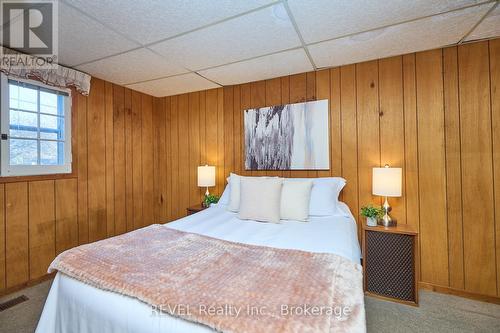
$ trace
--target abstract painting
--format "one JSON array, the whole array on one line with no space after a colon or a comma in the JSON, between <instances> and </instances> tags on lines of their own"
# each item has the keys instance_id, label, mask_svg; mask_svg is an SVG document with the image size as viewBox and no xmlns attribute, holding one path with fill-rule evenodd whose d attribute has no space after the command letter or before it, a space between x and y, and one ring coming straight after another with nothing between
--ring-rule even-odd
<instances>
[{"instance_id":1,"label":"abstract painting","mask_svg":"<svg viewBox=\"0 0 500 333\"><path fill-rule=\"evenodd\" d=\"M319 100L310 102L290 104L244 110L245 148L245 170L329 170L329 123L328 100Z\"/></svg>"}]
</instances>

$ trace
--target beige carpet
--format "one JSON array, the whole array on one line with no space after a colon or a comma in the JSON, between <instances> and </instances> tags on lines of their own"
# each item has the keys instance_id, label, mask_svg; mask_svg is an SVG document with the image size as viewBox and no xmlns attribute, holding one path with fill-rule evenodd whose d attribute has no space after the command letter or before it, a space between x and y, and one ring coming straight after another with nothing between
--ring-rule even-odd
<instances>
[{"instance_id":1,"label":"beige carpet","mask_svg":"<svg viewBox=\"0 0 500 333\"><path fill-rule=\"evenodd\" d=\"M500 332L500 305L474 301L458 297L424 291L420 292L420 307L413 307L366 297L367 332L388 332L392 333L407 332ZM52 281L48 281L0 299L0 303L22 294L26 295L29 300L4 311L0 312L0 333L30 333L34 331Z\"/></svg>"}]
</instances>

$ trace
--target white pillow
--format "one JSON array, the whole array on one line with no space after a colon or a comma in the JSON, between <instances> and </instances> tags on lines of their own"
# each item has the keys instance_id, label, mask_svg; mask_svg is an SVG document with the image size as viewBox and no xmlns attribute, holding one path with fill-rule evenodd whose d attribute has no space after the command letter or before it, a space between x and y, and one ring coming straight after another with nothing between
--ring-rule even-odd
<instances>
[{"instance_id":1,"label":"white pillow","mask_svg":"<svg viewBox=\"0 0 500 333\"><path fill-rule=\"evenodd\" d=\"M286 180L295 181L313 180L313 187L311 193L311 197L309 209L309 215L314 216L346 215L345 210L341 206L339 200L339 195L346 183L346 180L340 177L322 177L318 178L290 178Z\"/></svg>"},{"instance_id":2,"label":"white pillow","mask_svg":"<svg viewBox=\"0 0 500 333\"><path fill-rule=\"evenodd\" d=\"M228 205L230 201L230 185L229 181L230 179L229 176L226 180L228 184L226 185L224 190L218 202L218 204L223 205Z\"/></svg>"},{"instance_id":3,"label":"white pillow","mask_svg":"<svg viewBox=\"0 0 500 333\"><path fill-rule=\"evenodd\" d=\"M313 180L295 181L287 181L286 179L283 183L281 197L281 205L280 209L281 219L289 220L306 221L308 220L311 195L311 191L313 186Z\"/></svg>"},{"instance_id":4,"label":"white pillow","mask_svg":"<svg viewBox=\"0 0 500 333\"><path fill-rule=\"evenodd\" d=\"M280 222L280 207L283 179L277 178L247 177L241 177L241 194L239 214L239 219L257 220L255 221L278 223Z\"/></svg>"},{"instance_id":5,"label":"white pillow","mask_svg":"<svg viewBox=\"0 0 500 333\"><path fill-rule=\"evenodd\" d=\"M315 216L344 215L346 214L339 205L339 195L346 183L345 178L329 177L327 178L318 178L314 179L314 184L311 192L310 215Z\"/></svg>"},{"instance_id":6,"label":"white pillow","mask_svg":"<svg viewBox=\"0 0 500 333\"><path fill-rule=\"evenodd\" d=\"M229 204L227 209L234 212L238 212L239 211L240 203L240 190L241 184L240 186L241 181L240 181L242 177L233 173L230 173L229 182L230 187Z\"/></svg>"}]
</instances>

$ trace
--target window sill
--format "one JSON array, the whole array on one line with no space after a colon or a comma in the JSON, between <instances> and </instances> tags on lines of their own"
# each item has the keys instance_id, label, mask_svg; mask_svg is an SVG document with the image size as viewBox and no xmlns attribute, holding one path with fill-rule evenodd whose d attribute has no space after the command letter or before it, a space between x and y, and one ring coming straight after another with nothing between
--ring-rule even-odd
<instances>
[{"instance_id":1,"label":"window sill","mask_svg":"<svg viewBox=\"0 0 500 333\"><path fill-rule=\"evenodd\" d=\"M0 184L6 183L17 182L36 181L47 180L66 179L70 179L77 178L77 174L73 171L72 173L61 173L41 175L18 176L0 176Z\"/></svg>"}]
</instances>

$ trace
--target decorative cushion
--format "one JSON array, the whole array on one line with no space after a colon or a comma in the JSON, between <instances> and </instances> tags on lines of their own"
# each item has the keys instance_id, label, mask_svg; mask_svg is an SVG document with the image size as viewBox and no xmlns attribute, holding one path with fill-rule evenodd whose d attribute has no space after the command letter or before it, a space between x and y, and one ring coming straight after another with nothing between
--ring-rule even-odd
<instances>
[{"instance_id":1,"label":"decorative cushion","mask_svg":"<svg viewBox=\"0 0 500 333\"><path fill-rule=\"evenodd\" d=\"M313 186L313 180L295 181L290 181L284 180L281 195L281 205L280 209L281 215L281 219L289 220L306 221L308 220L311 195L311 191Z\"/></svg>"},{"instance_id":2,"label":"decorative cushion","mask_svg":"<svg viewBox=\"0 0 500 333\"><path fill-rule=\"evenodd\" d=\"M281 194L282 190L283 179L279 178L245 177L241 177L240 182L240 187L241 194L239 212L239 218L264 222L279 223L280 219Z\"/></svg>"}]
</instances>

